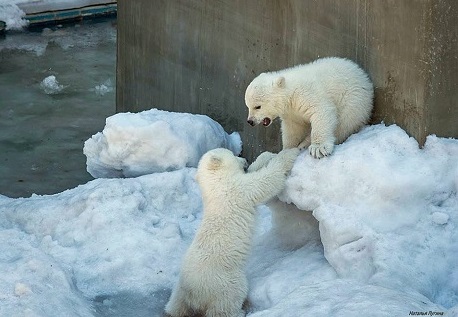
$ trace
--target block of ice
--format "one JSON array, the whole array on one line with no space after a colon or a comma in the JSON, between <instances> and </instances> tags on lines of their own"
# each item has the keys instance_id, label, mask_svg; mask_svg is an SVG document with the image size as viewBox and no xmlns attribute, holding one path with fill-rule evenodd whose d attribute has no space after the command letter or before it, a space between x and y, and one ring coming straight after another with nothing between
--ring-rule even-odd
<instances>
[{"instance_id":1,"label":"block of ice","mask_svg":"<svg viewBox=\"0 0 458 317\"><path fill-rule=\"evenodd\" d=\"M52 95L53 94L57 94L63 90L64 86L60 84L59 83L54 75L51 75L45 78L44 78L40 85L40 86L46 94Z\"/></svg>"}]
</instances>

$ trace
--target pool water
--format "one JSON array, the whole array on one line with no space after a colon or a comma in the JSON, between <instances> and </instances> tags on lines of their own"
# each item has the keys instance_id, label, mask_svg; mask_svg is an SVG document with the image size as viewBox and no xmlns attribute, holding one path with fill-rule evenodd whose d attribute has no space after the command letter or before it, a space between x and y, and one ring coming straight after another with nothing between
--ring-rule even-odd
<instances>
[{"instance_id":1,"label":"pool water","mask_svg":"<svg viewBox=\"0 0 458 317\"><path fill-rule=\"evenodd\" d=\"M87 182L93 178L86 170L86 158L83 153L84 141L103 129L106 117L115 113L116 25L116 18L100 19L15 33L7 33L0 41L0 194L12 197L28 197L33 194L54 194ZM48 83L54 78L54 86Z\"/></svg>"}]
</instances>

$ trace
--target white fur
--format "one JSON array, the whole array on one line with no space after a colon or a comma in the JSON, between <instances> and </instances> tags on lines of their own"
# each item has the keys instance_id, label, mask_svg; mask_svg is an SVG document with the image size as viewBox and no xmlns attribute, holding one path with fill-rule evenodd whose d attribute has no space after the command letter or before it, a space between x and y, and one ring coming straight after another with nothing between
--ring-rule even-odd
<instances>
[{"instance_id":1,"label":"white fur","mask_svg":"<svg viewBox=\"0 0 458 317\"><path fill-rule=\"evenodd\" d=\"M202 157L197 170L197 179L202 193L204 210L202 222L183 260L179 280L165 309L166 313L174 317L190 316L199 313L209 317L213 316L238 317L245 316L242 306L247 296L248 286L244 271L245 263L250 250L255 220L255 206L265 202L277 195L283 190L287 174L292 167L300 150L294 149L281 151L278 155L270 154L261 155L258 162L254 162L247 173L243 172L246 160L234 156L231 151L224 149L216 149L208 152Z\"/></svg>"},{"instance_id":2,"label":"white fur","mask_svg":"<svg viewBox=\"0 0 458 317\"><path fill-rule=\"evenodd\" d=\"M308 64L269 73L262 73L251 82L247 88L245 96L245 101L249 110L248 121L259 125L266 117L272 121L277 117L281 118L282 141L284 149L295 147L304 148L308 147L311 155L317 159L331 154L336 143L341 143L353 133L357 131L369 121L373 106L373 86L367 74L355 63L347 59L332 57L319 59Z\"/></svg>"}]
</instances>

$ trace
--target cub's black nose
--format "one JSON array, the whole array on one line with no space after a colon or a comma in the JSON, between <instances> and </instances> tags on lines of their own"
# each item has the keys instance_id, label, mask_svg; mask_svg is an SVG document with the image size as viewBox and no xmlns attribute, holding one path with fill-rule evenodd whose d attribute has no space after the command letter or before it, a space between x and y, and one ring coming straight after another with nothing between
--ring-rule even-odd
<instances>
[{"instance_id":1,"label":"cub's black nose","mask_svg":"<svg viewBox=\"0 0 458 317\"><path fill-rule=\"evenodd\" d=\"M249 119L251 120L247 120L248 124L251 124L249 125L254 126L255 125L253 121L254 120Z\"/></svg>"}]
</instances>

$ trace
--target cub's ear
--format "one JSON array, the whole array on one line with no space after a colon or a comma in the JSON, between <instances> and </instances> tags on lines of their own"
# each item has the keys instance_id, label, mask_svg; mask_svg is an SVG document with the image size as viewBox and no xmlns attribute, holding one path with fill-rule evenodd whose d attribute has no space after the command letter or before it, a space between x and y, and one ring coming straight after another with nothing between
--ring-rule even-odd
<instances>
[{"instance_id":1,"label":"cub's ear","mask_svg":"<svg viewBox=\"0 0 458 317\"><path fill-rule=\"evenodd\" d=\"M223 163L221 158L217 156L212 155L209 160L207 168L210 170L216 170L220 168L222 164Z\"/></svg>"},{"instance_id":2,"label":"cub's ear","mask_svg":"<svg viewBox=\"0 0 458 317\"><path fill-rule=\"evenodd\" d=\"M273 83L273 85L279 88L281 88L285 87L285 78L283 76L279 76L281 77L276 78Z\"/></svg>"}]
</instances>

